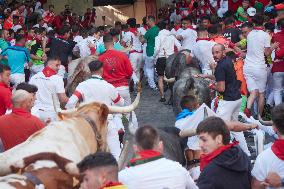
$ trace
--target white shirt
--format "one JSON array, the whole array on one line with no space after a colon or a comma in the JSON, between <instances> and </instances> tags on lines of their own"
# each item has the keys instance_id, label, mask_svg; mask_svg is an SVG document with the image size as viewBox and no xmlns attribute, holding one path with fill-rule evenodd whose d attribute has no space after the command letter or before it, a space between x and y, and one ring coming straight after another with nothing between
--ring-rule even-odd
<instances>
[{"instance_id":1,"label":"white shirt","mask_svg":"<svg viewBox=\"0 0 284 189\"><path fill-rule=\"evenodd\" d=\"M20 29L22 29L22 26L20 25L13 25L12 29L13 29L14 32L16 32Z\"/></svg>"},{"instance_id":2,"label":"white shirt","mask_svg":"<svg viewBox=\"0 0 284 189\"><path fill-rule=\"evenodd\" d=\"M265 32L261 30L253 30L248 34L247 39L247 52L245 60L245 66L251 67L264 68L266 67L265 62L265 56L264 54L265 48L270 47L270 43L271 39L268 33Z\"/></svg>"},{"instance_id":3,"label":"white shirt","mask_svg":"<svg viewBox=\"0 0 284 189\"><path fill-rule=\"evenodd\" d=\"M138 52L142 52L142 44L139 39L139 34L135 35L135 34L129 31L125 33L122 40L128 45L126 46L130 46L131 41L133 42L131 50L134 50Z\"/></svg>"},{"instance_id":4,"label":"white shirt","mask_svg":"<svg viewBox=\"0 0 284 189\"><path fill-rule=\"evenodd\" d=\"M38 90L36 94L36 99L34 107L40 109L51 111L54 111L54 107L58 110L60 110L60 103L57 94L61 93L65 93L63 78L62 77L58 75L54 75L50 77L46 77L43 73L44 72L39 72L31 78L29 83L38 87Z\"/></svg>"},{"instance_id":5,"label":"white shirt","mask_svg":"<svg viewBox=\"0 0 284 189\"><path fill-rule=\"evenodd\" d=\"M176 46L178 49L179 50L181 49L181 45L179 42L174 36L171 32L165 29L163 30L161 30L158 35L155 39L155 46L153 58L167 57L173 54L174 54L174 47Z\"/></svg>"},{"instance_id":6,"label":"white shirt","mask_svg":"<svg viewBox=\"0 0 284 189\"><path fill-rule=\"evenodd\" d=\"M197 32L195 30L188 28L185 30L183 30L180 34L182 37L183 38L182 43L182 49L187 49L192 51L196 43L197 36Z\"/></svg>"},{"instance_id":7,"label":"white shirt","mask_svg":"<svg viewBox=\"0 0 284 189\"><path fill-rule=\"evenodd\" d=\"M215 62L213 56L212 52L212 48L216 43L212 41L204 40L198 40L196 43L194 48L193 51L194 56L199 60L201 64L203 74L207 70L211 70L210 65L210 63L214 63Z\"/></svg>"},{"instance_id":8,"label":"white shirt","mask_svg":"<svg viewBox=\"0 0 284 189\"><path fill-rule=\"evenodd\" d=\"M48 26L45 22L42 27L46 29L47 31L48 27ZM37 24L32 27L34 28L39 28L40 27L39 24Z\"/></svg>"},{"instance_id":9,"label":"white shirt","mask_svg":"<svg viewBox=\"0 0 284 189\"><path fill-rule=\"evenodd\" d=\"M87 103L96 102L103 103L107 105L117 104L118 105L124 105L124 101L114 86L107 82L107 81L103 80L101 76L94 75L89 79L80 83L77 87L74 93L70 98L66 106L67 109L75 108L76 104L79 100L78 95L82 97L83 101L83 103Z\"/></svg>"},{"instance_id":10,"label":"white shirt","mask_svg":"<svg viewBox=\"0 0 284 189\"><path fill-rule=\"evenodd\" d=\"M83 40L83 37L79 35L75 36L73 40L74 42L78 43Z\"/></svg>"},{"instance_id":11,"label":"white shirt","mask_svg":"<svg viewBox=\"0 0 284 189\"><path fill-rule=\"evenodd\" d=\"M195 129L197 128L199 123L204 120L205 115L204 114L204 110L206 109L208 116L217 116L217 114L210 109L207 105L203 103L191 116L189 116L180 119L175 122L175 127L176 127L181 130L191 129ZM187 144L189 149L196 150L200 150L198 136L191 136L193 137L188 137L188 141Z\"/></svg>"},{"instance_id":12,"label":"white shirt","mask_svg":"<svg viewBox=\"0 0 284 189\"><path fill-rule=\"evenodd\" d=\"M142 35L146 35L144 34L148 31L142 26L138 28L138 32Z\"/></svg>"},{"instance_id":13,"label":"white shirt","mask_svg":"<svg viewBox=\"0 0 284 189\"><path fill-rule=\"evenodd\" d=\"M81 58L86 57L91 55L91 52L89 46L90 43L93 43L92 39L91 41L90 38L86 38L82 40L76 44L75 48L79 49L80 55Z\"/></svg>"},{"instance_id":14,"label":"white shirt","mask_svg":"<svg viewBox=\"0 0 284 189\"><path fill-rule=\"evenodd\" d=\"M278 157L272 152L271 147L267 149L260 154L258 156L255 162L254 167L251 173L252 173L252 176L256 178L259 181L265 181L266 178L269 172L275 172L282 178L284 178L284 161L278 158ZM271 187L267 187L267 189L274 189ZM284 187L281 187L277 189L284 189Z\"/></svg>"},{"instance_id":15,"label":"white shirt","mask_svg":"<svg viewBox=\"0 0 284 189\"><path fill-rule=\"evenodd\" d=\"M183 30L184 29L180 28L176 31L174 27L171 31L171 33L177 36L181 35L181 34Z\"/></svg>"},{"instance_id":16,"label":"white shirt","mask_svg":"<svg viewBox=\"0 0 284 189\"><path fill-rule=\"evenodd\" d=\"M179 163L165 158L160 159L143 164L137 165L132 167L128 167L123 170L119 172L119 181L128 187L128 189L197 189L197 187L186 169L182 167Z\"/></svg>"}]
</instances>

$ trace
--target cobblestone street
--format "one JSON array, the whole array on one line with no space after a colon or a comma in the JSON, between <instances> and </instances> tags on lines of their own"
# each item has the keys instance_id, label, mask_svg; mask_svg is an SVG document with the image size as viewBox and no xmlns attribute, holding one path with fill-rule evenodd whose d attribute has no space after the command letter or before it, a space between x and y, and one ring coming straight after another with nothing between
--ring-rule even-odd
<instances>
[{"instance_id":1,"label":"cobblestone street","mask_svg":"<svg viewBox=\"0 0 284 189\"><path fill-rule=\"evenodd\" d=\"M166 105L162 104L164 103L159 102L160 96L158 91L154 91L150 89L149 88L149 87L144 84L143 85L142 94L139 106L138 107L135 111L138 119L138 122L140 126L142 125L149 124L156 127L174 126L175 121L175 117L173 112L172 110L172 106ZM166 98L168 101L168 99L170 95L169 89L166 93Z\"/></svg>"}]
</instances>

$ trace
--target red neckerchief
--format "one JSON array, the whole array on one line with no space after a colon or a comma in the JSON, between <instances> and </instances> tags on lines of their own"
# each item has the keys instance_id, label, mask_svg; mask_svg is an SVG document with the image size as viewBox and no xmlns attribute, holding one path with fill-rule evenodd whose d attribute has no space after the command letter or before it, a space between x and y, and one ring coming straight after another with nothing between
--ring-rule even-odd
<instances>
[{"instance_id":1,"label":"red neckerchief","mask_svg":"<svg viewBox=\"0 0 284 189\"><path fill-rule=\"evenodd\" d=\"M118 182L108 182L107 184L100 188L101 189L103 189L107 187L119 186L124 185L122 183Z\"/></svg>"},{"instance_id":2,"label":"red neckerchief","mask_svg":"<svg viewBox=\"0 0 284 189\"><path fill-rule=\"evenodd\" d=\"M15 39L11 37L10 37L6 40L9 41L9 42L13 40Z\"/></svg>"},{"instance_id":3,"label":"red neckerchief","mask_svg":"<svg viewBox=\"0 0 284 189\"><path fill-rule=\"evenodd\" d=\"M275 141L271 148L271 149L273 152L279 159L284 160L284 139L279 139Z\"/></svg>"},{"instance_id":4,"label":"red neckerchief","mask_svg":"<svg viewBox=\"0 0 284 189\"><path fill-rule=\"evenodd\" d=\"M235 21L234 25L235 24L237 26L241 25L243 23L240 21Z\"/></svg>"},{"instance_id":5,"label":"red neckerchief","mask_svg":"<svg viewBox=\"0 0 284 189\"><path fill-rule=\"evenodd\" d=\"M13 45L19 47L23 47L23 45L17 44Z\"/></svg>"},{"instance_id":6,"label":"red neckerchief","mask_svg":"<svg viewBox=\"0 0 284 189\"><path fill-rule=\"evenodd\" d=\"M65 40L65 37L60 35L57 35L57 38L64 40Z\"/></svg>"},{"instance_id":7,"label":"red neckerchief","mask_svg":"<svg viewBox=\"0 0 284 189\"><path fill-rule=\"evenodd\" d=\"M28 35L26 37L27 42L29 40L34 40L34 38Z\"/></svg>"},{"instance_id":8,"label":"red neckerchief","mask_svg":"<svg viewBox=\"0 0 284 189\"><path fill-rule=\"evenodd\" d=\"M20 108L13 108L12 110L12 114L13 113L20 116L27 118L31 117L31 113L24 109Z\"/></svg>"},{"instance_id":9,"label":"red neckerchief","mask_svg":"<svg viewBox=\"0 0 284 189\"><path fill-rule=\"evenodd\" d=\"M146 163L152 161L159 159L163 157L161 153L154 150L143 150L137 153L139 154L136 157L136 158L131 159L129 163L128 162L128 166L133 166Z\"/></svg>"},{"instance_id":10,"label":"red neckerchief","mask_svg":"<svg viewBox=\"0 0 284 189\"><path fill-rule=\"evenodd\" d=\"M47 66L42 70L44 71L42 71L45 76L46 77L50 77L57 74L56 71L55 71L49 67Z\"/></svg>"},{"instance_id":11,"label":"red neckerchief","mask_svg":"<svg viewBox=\"0 0 284 189\"><path fill-rule=\"evenodd\" d=\"M179 25L177 25L174 27L175 31L177 31L182 27Z\"/></svg>"},{"instance_id":12,"label":"red neckerchief","mask_svg":"<svg viewBox=\"0 0 284 189\"><path fill-rule=\"evenodd\" d=\"M263 31L264 30L263 27L254 27L254 30L262 30Z\"/></svg>"},{"instance_id":13,"label":"red neckerchief","mask_svg":"<svg viewBox=\"0 0 284 189\"><path fill-rule=\"evenodd\" d=\"M227 145L221 147L210 153L205 155L206 154L202 154L200 157L200 170L203 171L206 166L215 158L223 152L229 149L238 144L238 142L234 142L232 143L231 143Z\"/></svg>"},{"instance_id":14,"label":"red neckerchief","mask_svg":"<svg viewBox=\"0 0 284 189\"><path fill-rule=\"evenodd\" d=\"M144 29L147 30L149 29L149 26L147 25L143 25Z\"/></svg>"},{"instance_id":15,"label":"red neckerchief","mask_svg":"<svg viewBox=\"0 0 284 189\"><path fill-rule=\"evenodd\" d=\"M209 38L197 38L196 41L204 40L209 41L211 41L211 39Z\"/></svg>"},{"instance_id":16,"label":"red neckerchief","mask_svg":"<svg viewBox=\"0 0 284 189\"><path fill-rule=\"evenodd\" d=\"M138 31L137 28L129 28L129 32L133 33L136 37L138 35Z\"/></svg>"}]
</instances>

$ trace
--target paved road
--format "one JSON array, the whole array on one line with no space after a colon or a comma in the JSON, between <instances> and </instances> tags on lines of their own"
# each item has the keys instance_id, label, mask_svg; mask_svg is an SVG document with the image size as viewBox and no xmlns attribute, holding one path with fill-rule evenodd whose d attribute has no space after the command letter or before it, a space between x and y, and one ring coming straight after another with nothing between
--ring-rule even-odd
<instances>
[{"instance_id":1,"label":"paved road","mask_svg":"<svg viewBox=\"0 0 284 189\"><path fill-rule=\"evenodd\" d=\"M172 106L166 105L162 104L164 103L159 102L160 96L159 97L159 92L157 91L150 90L148 86L145 86L145 84L143 84L142 94L139 106L138 107L135 112L137 116L139 125L143 125L148 124L157 127L175 126L174 125L175 121L175 117L173 112L172 110ZM167 100L169 97L169 89L166 94Z\"/></svg>"}]
</instances>

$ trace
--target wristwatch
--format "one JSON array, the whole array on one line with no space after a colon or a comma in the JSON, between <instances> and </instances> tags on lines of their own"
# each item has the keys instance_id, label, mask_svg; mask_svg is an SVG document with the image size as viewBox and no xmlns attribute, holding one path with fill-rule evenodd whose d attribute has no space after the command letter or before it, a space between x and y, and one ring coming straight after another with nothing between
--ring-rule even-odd
<instances>
[{"instance_id":1,"label":"wristwatch","mask_svg":"<svg viewBox=\"0 0 284 189\"><path fill-rule=\"evenodd\" d=\"M281 185L283 188L284 184L284 178L282 178L281 181Z\"/></svg>"}]
</instances>

